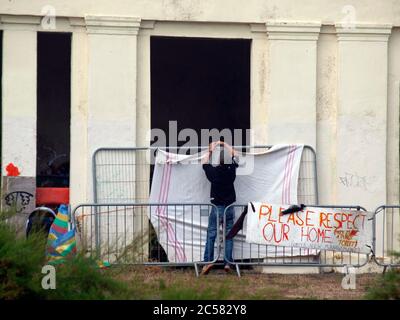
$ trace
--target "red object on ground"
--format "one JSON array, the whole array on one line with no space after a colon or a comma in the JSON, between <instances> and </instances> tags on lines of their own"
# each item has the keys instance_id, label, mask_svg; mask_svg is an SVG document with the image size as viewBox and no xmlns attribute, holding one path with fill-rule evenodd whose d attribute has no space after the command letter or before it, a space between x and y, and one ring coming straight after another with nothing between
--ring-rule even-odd
<instances>
[{"instance_id":1,"label":"red object on ground","mask_svg":"<svg viewBox=\"0 0 400 320\"><path fill-rule=\"evenodd\" d=\"M55 204L53 205L64 204L69 204L69 188L54 188L45 187L41 188L37 188L36 191L36 204L39 205L50 205Z\"/></svg>"},{"instance_id":2,"label":"red object on ground","mask_svg":"<svg viewBox=\"0 0 400 320\"><path fill-rule=\"evenodd\" d=\"M7 172L7 176L19 176L20 174L20 172L17 166L16 167L13 163L9 163L6 167L7 168L5 168Z\"/></svg>"}]
</instances>

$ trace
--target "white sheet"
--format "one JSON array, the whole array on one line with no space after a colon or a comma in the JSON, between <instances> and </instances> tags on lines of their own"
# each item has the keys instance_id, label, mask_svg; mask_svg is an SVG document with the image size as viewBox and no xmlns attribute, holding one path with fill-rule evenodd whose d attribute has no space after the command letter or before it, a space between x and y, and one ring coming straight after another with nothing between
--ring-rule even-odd
<instances>
[{"instance_id":1,"label":"white sheet","mask_svg":"<svg viewBox=\"0 0 400 320\"><path fill-rule=\"evenodd\" d=\"M251 201L287 204L297 204L297 190L300 162L303 149L303 145L275 145L266 152L257 154L239 154L239 166L235 183L236 196L238 204L246 204ZM200 160L205 156L206 152L189 156L169 153L159 150L157 154L155 168L151 188L150 203L210 203L210 183L207 179L201 165ZM160 243L166 252L170 262L183 262L202 261L203 257L208 221L208 211L202 210L198 207L188 207L184 209L178 206L177 208L153 207L150 213L150 218ZM245 233L235 237L233 257L243 259L271 256L278 257L301 254L300 249L269 246L263 246L251 245L245 242ZM236 218L242 211L236 208ZM309 254L309 250L301 250L305 254ZM246 223L243 229L246 230Z\"/></svg>"}]
</instances>

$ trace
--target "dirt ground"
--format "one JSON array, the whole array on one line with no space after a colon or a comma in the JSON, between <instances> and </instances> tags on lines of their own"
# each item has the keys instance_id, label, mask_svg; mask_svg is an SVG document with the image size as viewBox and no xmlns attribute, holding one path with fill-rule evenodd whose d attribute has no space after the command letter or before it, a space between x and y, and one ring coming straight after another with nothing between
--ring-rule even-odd
<instances>
[{"instance_id":1,"label":"dirt ground","mask_svg":"<svg viewBox=\"0 0 400 320\"><path fill-rule=\"evenodd\" d=\"M341 285L343 274L336 273L291 275L277 274L262 274L244 270L240 279L234 272L227 274L222 270L213 270L206 276L196 277L193 269L179 269L155 267L136 267L119 273L116 277L137 288L140 293L137 298L150 299L261 299L335 299L343 300L356 299L363 299L368 288L381 274L357 274L355 290L344 290Z\"/></svg>"}]
</instances>

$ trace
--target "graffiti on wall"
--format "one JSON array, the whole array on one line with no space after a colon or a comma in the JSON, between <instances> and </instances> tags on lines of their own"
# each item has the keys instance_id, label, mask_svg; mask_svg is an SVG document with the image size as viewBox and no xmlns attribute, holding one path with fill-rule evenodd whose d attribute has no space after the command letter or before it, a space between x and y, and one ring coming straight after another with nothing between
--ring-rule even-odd
<instances>
[{"instance_id":1,"label":"graffiti on wall","mask_svg":"<svg viewBox=\"0 0 400 320\"><path fill-rule=\"evenodd\" d=\"M2 209L15 211L17 213L29 213L35 208L36 204L35 196L36 192L36 177L27 177L21 176L21 172L19 168L13 163L9 163L5 168L7 175L2 177L3 181L2 188L2 194L1 205Z\"/></svg>"},{"instance_id":2,"label":"graffiti on wall","mask_svg":"<svg viewBox=\"0 0 400 320\"><path fill-rule=\"evenodd\" d=\"M33 194L30 193L25 191L13 191L13 192L6 194L5 198L4 199L7 206L11 209L15 209L17 213L20 213L26 210L26 208L30 205L33 198L34 198Z\"/></svg>"}]
</instances>

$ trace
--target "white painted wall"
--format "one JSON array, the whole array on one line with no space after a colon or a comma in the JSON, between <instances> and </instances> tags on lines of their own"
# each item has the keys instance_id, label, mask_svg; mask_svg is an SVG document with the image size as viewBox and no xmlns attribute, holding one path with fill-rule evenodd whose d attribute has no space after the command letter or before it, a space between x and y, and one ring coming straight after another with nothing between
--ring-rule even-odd
<instances>
[{"instance_id":1,"label":"white painted wall","mask_svg":"<svg viewBox=\"0 0 400 320\"><path fill-rule=\"evenodd\" d=\"M84 0L77 3L61 0L21 0L17 2L0 1L0 27L3 31L3 164L13 162L20 166L23 175L35 177L36 163L36 31L44 31L39 21L43 7L49 5L55 8L57 16L57 29L52 31L73 32L72 49L71 152L71 201L72 205L92 200L92 179L91 156L98 147L147 145L146 134L150 126L150 35L234 38L252 39L251 58L251 124L255 131L254 143L265 144L301 142L315 146L318 157L319 187L320 202L326 204L359 204L371 210L384 202L399 203L399 157L400 9L400 0L387 0L378 4L372 0L335 1L321 0L258 0L248 1L245 6L238 0L167 1L155 0L128 1ZM353 6L358 26L353 32L343 28L341 24L350 15L344 11L346 5Z\"/></svg>"},{"instance_id":2,"label":"white painted wall","mask_svg":"<svg viewBox=\"0 0 400 320\"><path fill-rule=\"evenodd\" d=\"M71 48L71 119L70 135L71 139L70 165L71 169L70 174L70 185L74 187L70 189L70 202L76 204L89 201L88 194L91 179L91 175L89 170L90 166L90 161L88 153L88 57L88 36L84 27L77 25L74 29Z\"/></svg>"},{"instance_id":3,"label":"white painted wall","mask_svg":"<svg viewBox=\"0 0 400 320\"><path fill-rule=\"evenodd\" d=\"M360 26L354 31L346 31L338 27L340 33L338 37L338 76L337 141L337 166L338 200L344 203L359 203L369 209L373 208L386 201L386 154L387 132L387 69L388 57L387 42L391 27L377 26Z\"/></svg>"},{"instance_id":4,"label":"white painted wall","mask_svg":"<svg viewBox=\"0 0 400 320\"><path fill-rule=\"evenodd\" d=\"M2 175L6 174L5 168L7 164L12 163L19 168L21 176L32 177L36 176L36 65L36 47L37 37L33 27L40 19L22 19L19 24L14 24L13 20L2 19L3 25L6 29L3 32L3 54L2 103L3 112L2 135Z\"/></svg>"},{"instance_id":5,"label":"white painted wall","mask_svg":"<svg viewBox=\"0 0 400 320\"><path fill-rule=\"evenodd\" d=\"M400 47L400 28L393 28L389 43L388 66L388 98L387 121L387 180L387 203L392 204L399 204L399 191L400 187L399 174L399 151L400 145L399 140L400 134L399 130L400 112L400 61L399 57ZM396 226L400 226L400 216L396 214L392 216L390 214L386 225L389 236L386 247L393 250L400 250L400 245L399 241L391 241L391 239L400 239L400 228L396 228L392 229L392 225Z\"/></svg>"},{"instance_id":6,"label":"white painted wall","mask_svg":"<svg viewBox=\"0 0 400 320\"><path fill-rule=\"evenodd\" d=\"M317 57L317 94L316 109L317 131L316 135L317 143L316 147L318 158L317 168L318 172L319 194L319 198L320 204L324 204L337 203L336 158L336 136L337 90L337 46L336 31L333 26L323 26L318 42Z\"/></svg>"},{"instance_id":7,"label":"white painted wall","mask_svg":"<svg viewBox=\"0 0 400 320\"><path fill-rule=\"evenodd\" d=\"M303 143L315 148L316 144L316 84L317 56L317 42L321 24L312 22L302 23L273 22L267 24L267 30L269 42L269 53L268 66L269 74L268 81L267 114L268 125L267 138L268 144L287 143Z\"/></svg>"},{"instance_id":8,"label":"white painted wall","mask_svg":"<svg viewBox=\"0 0 400 320\"><path fill-rule=\"evenodd\" d=\"M88 16L85 18L88 32L88 143L88 152L87 156L89 176L92 177L92 156L96 149L103 147L128 147L136 145L136 95L137 35L140 22L137 18L116 18ZM92 195L92 181L88 180L88 193Z\"/></svg>"},{"instance_id":9,"label":"white painted wall","mask_svg":"<svg viewBox=\"0 0 400 320\"><path fill-rule=\"evenodd\" d=\"M382 0L378 2L374 0L304 0L300 1L292 0L252 0L244 2L240 0L118 0L111 1L107 0L82 0L73 2L64 0L19 0L17 1L0 1L0 12L8 14L31 15L41 15L43 8L47 6L53 6L59 16L76 17L82 17L86 14L99 15L116 15L141 17L142 19L172 21L204 21L239 22L244 23L257 22L262 23L268 20L313 21L317 20L325 24L334 24L343 20L346 16L345 10L347 5L355 8L356 17L359 22L391 23L395 25L400 25L400 4L398 0Z\"/></svg>"},{"instance_id":10,"label":"white painted wall","mask_svg":"<svg viewBox=\"0 0 400 320\"><path fill-rule=\"evenodd\" d=\"M400 47L400 28L394 28L391 35L389 43L388 64L388 98L387 121L387 177L388 187L387 202L393 204L399 202L399 190L400 186L399 175L399 139L400 135L399 128L399 123L400 115L399 111L400 107L400 61L399 57Z\"/></svg>"}]
</instances>

